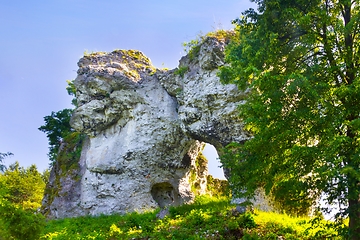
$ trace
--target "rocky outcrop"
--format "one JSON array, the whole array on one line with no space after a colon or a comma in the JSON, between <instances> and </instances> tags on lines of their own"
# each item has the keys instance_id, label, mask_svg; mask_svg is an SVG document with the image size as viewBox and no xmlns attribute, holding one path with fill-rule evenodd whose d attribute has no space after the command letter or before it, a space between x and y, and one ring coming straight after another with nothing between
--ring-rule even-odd
<instances>
[{"instance_id":1,"label":"rocky outcrop","mask_svg":"<svg viewBox=\"0 0 360 240\"><path fill-rule=\"evenodd\" d=\"M245 93L239 91L235 85L231 84L221 84L217 75L218 69L223 64L225 41L219 41L216 37L210 38L204 40L196 56L188 55L184 57L180 60L179 68L165 73L158 77L161 83L171 96L176 98L179 106L178 111L182 130L194 139L209 143L218 149L234 141L241 142L249 138L248 134L244 131L241 121L238 117L237 107L245 98ZM182 74L176 74L180 69L184 69Z\"/></svg>"},{"instance_id":2,"label":"rocky outcrop","mask_svg":"<svg viewBox=\"0 0 360 240\"><path fill-rule=\"evenodd\" d=\"M237 106L245 99L245 94L239 91L235 85L222 85L217 76L218 67L223 64L225 41L210 36L199 45L196 54L188 55L182 58L177 69L167 71L156 69L151 65L150 60L138 51L117 50L110 53L94 53L80 59L78 75L74 82L78 105L73 114L71 124L74 129L87 135L82 151L76 177L70 178L65 174L59 177L54 167L50 182L56 182L59 189L54 196L45 195L43 208L50 218L55 218L116 213L124 213L130 211L141 211L154 208L180 204L192 201L194 194L191 187L193 181L199 182L197 191L202 192L206 191L207 168L196 164L196 158L204 142L212 144L218 149L233 141L240 142L245 141L248 137L237 114ZM193 179L194 168L198 179Z\"/></svg>"}]
</instances>

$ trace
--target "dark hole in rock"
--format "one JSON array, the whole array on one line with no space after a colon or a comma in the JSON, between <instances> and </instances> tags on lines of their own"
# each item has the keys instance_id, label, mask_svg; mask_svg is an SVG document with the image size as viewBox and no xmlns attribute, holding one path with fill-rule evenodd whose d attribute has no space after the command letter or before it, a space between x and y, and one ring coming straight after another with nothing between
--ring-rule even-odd
<instances>
[{"instance_id":1,"label":"dark hole in rock","mask_svg":"<svg viewBox=\"0 0 360 240\"><path fill-rule=\"evenodd\" d=\"M174 198L174 189L172 185L170 183L166 182L161 182L163 183L158 183L154 185L153 186L151 190L151 194L153 198L158 204L161 208L163 208L167 206L174 205L176 202Z\"/></svg>"},{"instance_id":2,"label":"dark hole in rock","mask_svg":"<svg viewBox=\"0 0 360 240\"><path fill-rule=\"evenodd\" d=\"M191 165L191 157L187 154L186 153L182 160L181 164L185 167L187 168L188 167Z\"/></svg>"}]
</instances>

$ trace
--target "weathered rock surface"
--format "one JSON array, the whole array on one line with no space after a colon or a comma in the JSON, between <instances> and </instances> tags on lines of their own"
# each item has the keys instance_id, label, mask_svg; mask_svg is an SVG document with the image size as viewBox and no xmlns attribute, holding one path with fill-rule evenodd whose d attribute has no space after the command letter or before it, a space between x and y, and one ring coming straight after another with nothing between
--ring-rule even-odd
<instances>
[{"instance_id":1,"label":"weathered rock surface","mask_svg":"<svg viewBox=\"0 0 360 240\"><path fill-rule=\"evenodd\" d=\"M236 110L237 106L244 100L245 94L239 91L235 85L222 85L216 74L223 61L225 42L214 38L207 38L203 42L196 56L185 56L180 61L179 68L168 71L156 69L151 65L150 60L140 52L120 50L109 53L99 53L91 54L80 59L78 75L74 82L77 90L76 94L78 105L74 112L71 123L75 130L85 133L88 137L83 146L78 169L72 173L59 175L60 167L53 167L49 188L58 186L55 196L45 195L43 208L50 218L55 218L116 213L178 205L192 200L194 195L191 189L191 169L197 168L195 161L205 141L219 149L232 141L243 142L249 137L243 129ZM196 181L200 183L200 192L205 192L207 168L202 166L201 170L197 170Z\"/></svg>"},{"instance_id":2,"label":"weathered rock surface","mask_svg":"<svg viewBox=\"0 0 360 240\"><path fill-rule=\"evenodd\" d=\"M182 130L194 139L209 143L218 149L234 141L241 142L249 138L248 134L243 130L241 122L238 116L237 107L245 98L245 93L239 91L235 85L229 84L225 85L221 84L217 75L218 69L223 64L225 42L214 38L206 38L202 44L197 57L192 58L188 56L183 57L180 61L179 68L185 68L186 70L183 77L171 70L158 77L161 83L171 96L176 97L179 106L178 111Z\"/></svg>"}]
</instances>

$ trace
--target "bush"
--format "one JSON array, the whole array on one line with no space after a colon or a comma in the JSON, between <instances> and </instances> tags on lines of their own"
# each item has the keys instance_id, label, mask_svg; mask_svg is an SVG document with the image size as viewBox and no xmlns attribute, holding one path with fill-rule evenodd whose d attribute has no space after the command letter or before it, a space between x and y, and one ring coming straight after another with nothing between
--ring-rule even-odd
<instances>
[{"instance_id":1,"label":"bush","mask_svg":"<svg viewBox=\"0 0 360 240\"><path fill-rule=\"evenodd\" d=\"M34 213L30 210L26 210L21 207L17 207L11 204L3 202L0 208L0 217L1 223L3 227L2 232L4 239L33 240L39 239L42 231L45 225L45 218L40 214Z\"/></svg>"},{"instance_id":2,"label":"bush","mask_svg":"<svg viewBox=\"0 0 360 240\"><path fill-rule=\"evenodd\" d=\"M245 214L241 215L239 220L238 221L240 227L243 228L250 228L248 229L255 228L257 226L253 217L251 213L246 212Z\"/></svg>"},{"instance_id":3,"label":"bush","mask_svg":"<svg viewBox=\"0 0 360 240\"><path fill-rule=\"evenodd\" d=\"M174 71L175 76L176 75L180 75L178 76L184 77L185 73L189 70L189 67L187 66L183 66L178 68Z\"/></svg>"}]
</instances>

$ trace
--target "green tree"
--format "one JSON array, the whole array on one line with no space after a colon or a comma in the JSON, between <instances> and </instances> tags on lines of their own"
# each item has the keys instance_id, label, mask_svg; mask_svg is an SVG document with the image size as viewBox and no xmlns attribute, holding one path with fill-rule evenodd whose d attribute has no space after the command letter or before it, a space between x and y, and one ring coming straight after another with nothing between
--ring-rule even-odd
<instances>
[{"instance_id":1,"label":"green tree","mask_svg":"<svg viewBox=\"0 0 360 240\"><path fill-rule=\"evenodd\" d=\"M52 164L56 160L61 144L66 136L67 136L74 131L70 125L70 120L72 113L73 109L64 109L57 112L52 112L50 116L44 116L45 125L38 128L42 132L46 133L49 143L49 153L48 155Z\"/></svg>"},{"instance_id":2,"label":"green tree","mask_svg":"<svg viewBox=\"0 0 360 240\"><path fill-rule=\"evenodd\" d=\"M69 95L75 97L72 100L72 105L76 107L77 107L78 103L77 104L76 92L76 88L73 82L73 80L67 80L68 87L67 85L66 89Z\"/></svg>"},{"instance_id":3,"label":"green tree","mask_svg":"<svg viewBox=\"0 0 360 240\"><path fill-rule=\"evenodd\" d=\"M64 109L57 112L52 112L50 116L45 116L44 118L45 124L37 129L45 133L46 133L49 143L49 151L48 155L52 165L57 160L60 148L63 143L63 148L67 144L72 146L72 148L67 147L66 150L67 152L72 151L74 156L69 157L78 159L79 152L81 152L81 148L82 142L84 135L77 132L70 126L70 120L72 115L73 109ZM76 88L73 81L67 80L68 85L66 89L69 95L74 97L72 100L72 104L77 107Z\"/></svg>"},{"instance_id":4,"label":"green tree","mask_svg":"<svg viewBox=\"0 0 360 240\"><path fill-rule=\"evenodd\" d=\"M48 155L52 165L57 161L66 166L67 169L71 168L72 165L77 163L79 159L81 154L82 146L85 135L75 131L70 125L70 120L73 110L69 109L65 109L57 112L52 112L50 116L44 117L45 125L38 128L41 131L46 133L49 141L49 151Z\"/></svg>"},{"instance_id":5,"label":"green tree","mask_svg":"<svg viewBox=\"0 0 360 240\"><path fill-rule=\"evenodd\" d=\"M0 153L0 172L4 172L5 169L6 171L6 166L4 164L4 160L5 158L13 155L12 153L8 152L6 153Z\"/></svg>"},{"instance_id":6,"label":"green tree","mask_svg":"<svg viewBox=\"0 0 360 240\"><path fill-rule=\"evenodd\" d=\"M39 239L40 234L45 222L43 216L35 211L41 206L45 185L44 176L38 172L36 166L32 165L27 168L21 167L18 162L14 162L3 174L0 174L0 239Z\"/></svg>"},{"instance_id":7,"label":"green tree","mask_svg":"<svg viewBox=\"0 0 360 240\"><path fill-rule=\"evenodd\" d=\"M38 240L45 225L45 220L44 216L39 213L34 213L34 211L30 209L25 209L21 207L15 206L6 202L2 202L0 206L0 222L1 226L0 231L0 240Z\"/></svg>"},{"instance_id":8,"label":"green tree","mask_svg":"<svg viewBox=\"0 0 360 240\"><path fill-rule=\"evenodd\" d=\"M1 198L6 200L12 204L19 206L21 206L26 209L36 209L40 207L45 187L45 182L41 173L39 173L35 165L31 165L30 167L26 168L20 166L18 162L13 163L9 167L0 177L1 178L0 187L4 190L1 195Z\"/></svg>"},{"instance_id":9,"label":"green tree","mask_svg":"<svg viewBox=\"0 0 360 240\"><path fill-rule=\"evenodd\" d=\"M238 195L252 197L256 189L263 187L266 192L294 209L301 209L298 203L311 205L324 192L328 204L339 203L345 206L337 216L339 220L343 217L349 217L349 228L352 239L360 239L360 204L359 200L360 186L360 79L360 20L359 1L342 0L338 1L330 0L256 0L258 11L250 9L243 13L243 17L234 21L239 40L229 45L226 54L226 60L228 64L221 69L220 76L223 82L237 84L240 89L249 91L247 101L240 106L240 114L244 121L247 130L253 134L253 138L243 144L231 144L223 158L224 165L232 170L230 181Z\"/></svg>"}]
</instances>

